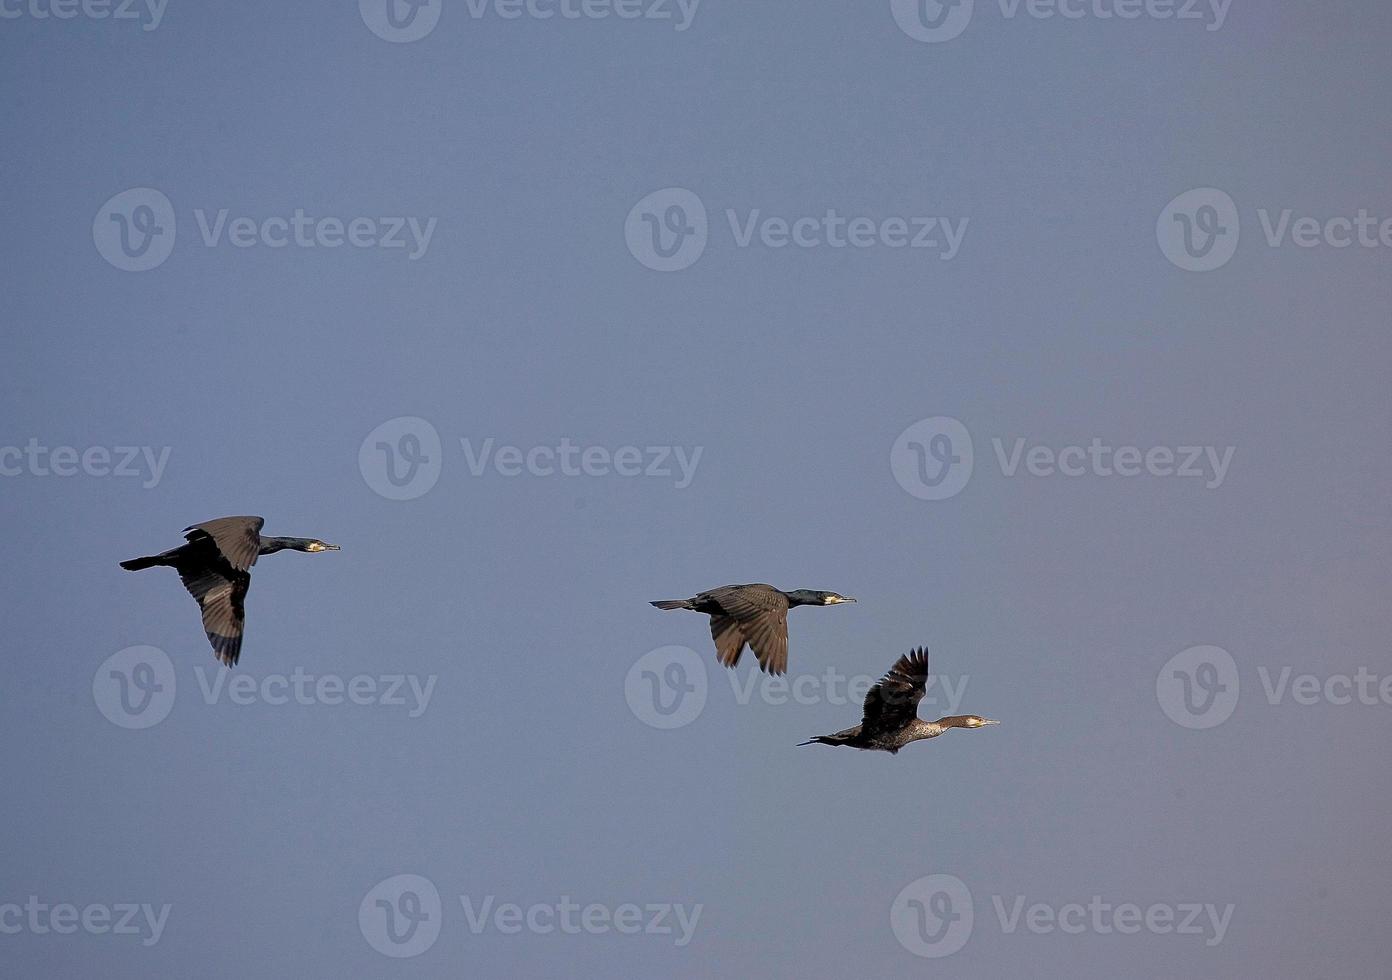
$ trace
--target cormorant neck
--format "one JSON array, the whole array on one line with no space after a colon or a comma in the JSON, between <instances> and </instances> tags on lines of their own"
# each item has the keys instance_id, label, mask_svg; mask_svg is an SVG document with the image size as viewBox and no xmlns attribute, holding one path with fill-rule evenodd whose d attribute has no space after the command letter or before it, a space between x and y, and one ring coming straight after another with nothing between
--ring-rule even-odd
<instances>
[{"instance_id":1,"label":"cormorant neck","mask_svg":"<svg viewBox=\"0 0 1392 980\"><path fill-rule=\"evenodd\" d=\"M259 551L260 556L270 554L286 549L291 549L306 552L310 539L290 537L270 537L262 536Z\"/></svg>"},{"instance_id":2,"label":"cormorant neck","mask_svg":"<svg viewBox=\"0 0 1392 980\"><path fill-rule=\"evenodd\" d=\"M816 603L820 604L820 599L809 595L806 590L796 590L784 593L790 607Z\"/></svg>"},{"instance_id":3,"label":"cormorant neck","mask_svg":"<svg viewBox=\"0 0 1392 980\"><path fill-rule=\"evenodd\" d=\"M911 740L918 740L932 738L941 734L946 728L941 720L936 722L931 722L915 718L911 728Z\"/></svg>"}]
</instances>

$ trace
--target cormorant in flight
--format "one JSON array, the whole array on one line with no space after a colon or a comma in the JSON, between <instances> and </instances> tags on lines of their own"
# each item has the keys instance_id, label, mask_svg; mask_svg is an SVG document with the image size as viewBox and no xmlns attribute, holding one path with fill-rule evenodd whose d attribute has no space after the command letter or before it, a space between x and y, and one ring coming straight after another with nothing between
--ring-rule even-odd
<instances>
[{"instance_id":1,"label":"cormorant in flight","mask_svg":"<svg viewBox=\"0 0 1392 980\"><path fill-rule=\"evenodd\" d=\"M861 724L831 735L817 736L802 744L846 745L864 750L879 750L894 753L911 742L935 737L952 728L973 729L1000 723L974 715L947 716L930 723L917 718L917 705L924 696L928 671L926 648L918 648L901 657L883 678L870 689L865 699Z\"/></svg>"},{"instance_id":2,"label":"cormorant in flight","mask_svg":"<svg viewBox=\"0 0 1392 980\"><path fill-rule=\"evenodd\" d=\"M177 570L185 587L199 603L205 631L218 660L230 667L238 662L244 627L244 600L250 581L249 570L259 556L287 549L311 553L339 550L339 546L308 538L260 536L263 518L251 516L222 517L185 528L186 544L160 554L123 561L121 567L133 571L158 566L171 566Z\"/></svg>"},{"instance_id":3,"label":"cormorant in flight","mask_svg":"<svg viewBox=\"0 0 1392 980\"><path fill-rule=\"evenodd\" d=\"M728 667L735 667L746 644L753 649L762 670L770 674L784 674L787 667L787 612L790 607L802 605L829 605L857 600L833 592L806 590L783 592L767 584L726 585L701 593L689 599L653 601L652 605L664 610L685 609L709 614L719 662Z\"/></svg>"}]
</instances>

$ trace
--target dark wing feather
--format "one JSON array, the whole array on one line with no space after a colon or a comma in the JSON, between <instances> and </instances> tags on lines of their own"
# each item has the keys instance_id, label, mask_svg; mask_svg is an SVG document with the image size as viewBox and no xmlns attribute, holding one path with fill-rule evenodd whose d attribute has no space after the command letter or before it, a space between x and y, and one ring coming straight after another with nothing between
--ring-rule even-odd
<instances>
[{"instance_id":1,"label":"dark wing feather","mask_svg":"<svg viewBox=\"0 0 1392 980\"><path fill-rule=\"evenodd\" d=\"M718 662L727 667L733 667L737 664L746 641L737 622L730 617L720 614L712 614L710 623L712 635L715 642Z\"/></svg>"},{"instance_id":2,"label":"dark wing feather","mask_svg":"<svg viewBox=\"0 0 1392 980\"><path fill-rule=\"evenodd\" d=\"M784 674L787 667L787 599L779 590L767 585L726 586L704 593L702 597L718 604L729 619L733 620L743 638L753 650L763 670L771 674ZM714 634L716 616L713 615L712 629ZM719 653L719 637L716 647ZM734 666L732 660L726 665Z\"/></svg>"},{"instance_id":3,"label":"dark wing feather","mask_svg":"<svg viewBox=\"0 0 1392 980\"><path fill-rule=\"evenodd\" d=\"M876 685L868 691L864 704L862 728L866 731L897 731L917 716L917 708L925 693L928 670L926 648L918 648L901 657Z\"/></svg>"},{"instance_id":4,"label":"dark wing feather","mask_svg":"<svg viewBox=\"0 0 1392 980\"><path fill-rule=\"evenodd\" d=\"M205 540L210 541L227 563L236 571L245 572L256 562L260 548L260 531L264 523L263 518L252 516L236 516L215 519L190 526L185 531L187 539L194 543Z\"/></svg>"},{"instance_id":5,"label":"dark wing feather","mask_svg":"<svg viewBox=\"0 0 1392 980\"><path fill-rule=\"evenodd\" d=\"M239 572L228 568L179 566L178 570L185 587L199 604L205 632L218 660L229 667L238 663L244 630L244 599L249 588L250 574L244 571Z\"/></svg>"}]
</instances>

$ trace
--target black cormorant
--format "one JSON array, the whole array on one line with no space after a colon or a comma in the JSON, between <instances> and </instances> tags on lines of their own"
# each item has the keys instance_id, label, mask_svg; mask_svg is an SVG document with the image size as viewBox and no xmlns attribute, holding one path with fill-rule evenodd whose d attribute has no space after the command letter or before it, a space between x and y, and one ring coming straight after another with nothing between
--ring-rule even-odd
<instances>
[{"instance_id":1,"label":"black cormorant","mask_svg":"<svg viewBox=\"0 0 1392 980\"><path fill-rule=\"evenodd\" d=\"M263 518L254 516L222 517L185 528L186 544L160 554L123 561L120 567L133 571L158 566L171 566L177 570L185 587L199 603L205 631L218 660L230 667L238 662L243 635L244 601L250 582L249 570L259 556L287 549L313 553L339 550L339 546L310 538L260 536Z\"/></svg>"},{"instance_id":2,"label":"black cormorant","mask_svg":"<svg viewBox=\"0 0 1392 980\"><path fill-rule=\"evenodd\" d=\"M726 585L700 593L690 599L654 601L650 604L662 609L686 609L709 614L719 662L728 667L735 667L746 644L752 648L762 670L771 674L784 674L787 666L787 612L790 607L802 605L828 605L857 600L833 592L806 590L784 592L766 584Z\"/></svg>"},{"instance_id":3,"label":"black cormorant","mask_svg":"<svg viewBox=\"0 0 1392 980\"><path fill-rule=\"evenodd\" d=\"M802 744L846 745L864 750L880 750L895 753L910 742L935 737L952 728L973 729L1000 723L974 715L947 716L930 723L917 718L917 705L924 696L928 671L926 648L918 648L901 657L882 679L870 689L865 699L861 724L831 735L817 736Z\"/></svg>"}]
</instances>

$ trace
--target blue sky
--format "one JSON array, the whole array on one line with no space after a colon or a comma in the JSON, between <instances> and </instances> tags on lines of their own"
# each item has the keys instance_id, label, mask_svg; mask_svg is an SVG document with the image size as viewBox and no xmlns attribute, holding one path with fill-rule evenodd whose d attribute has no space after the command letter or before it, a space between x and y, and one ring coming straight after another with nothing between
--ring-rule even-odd
<instances>
[{"instance_id":1,"label":"blue sky","mask_svg":"<svg viewBox=\"0 0 1392 980\"><path fill-rule=\"evenodd\" d=\"M5 0L0 21L3 371L0 494L12 568L1 604L11 644L0 701L9 852L0 881L0 961L12 975L201 976L944 975L1365 977L1385 972L1389 711L1388 318L1392 245L1386 5L1027 3L550 3L337 4L101 5ZM185 524L246 512L265 516L267 533L322 537L341 553L271 555L255 568L241 665L231 673L212 660L192 602L169 570L123 573L117 561L174 546ZM853 594L858 604L791 612L789 691L717 666L704 617L646 603L748 581ZM972 711L1003 721L882 756L795 743L859 720L858 688L918 644L943 678L923 716Z\"/></svg>"}]
</instances>

